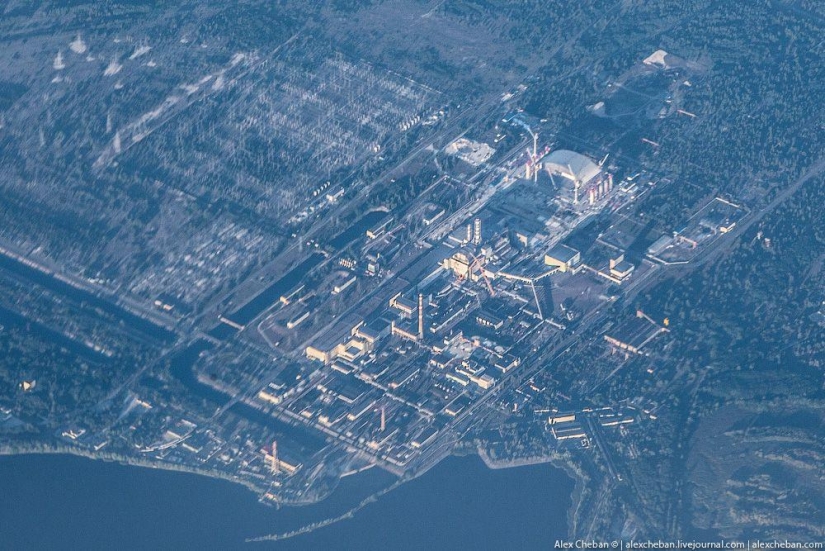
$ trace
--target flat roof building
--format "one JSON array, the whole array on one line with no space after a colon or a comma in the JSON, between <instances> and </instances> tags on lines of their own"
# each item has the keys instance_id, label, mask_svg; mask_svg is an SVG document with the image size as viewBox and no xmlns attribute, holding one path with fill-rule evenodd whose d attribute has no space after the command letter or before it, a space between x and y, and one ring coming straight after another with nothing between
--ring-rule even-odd
<instances>
[{"instance_id":1,"label":"flat roof building","mask_svg":"<svg viewBox=\"0 0 825 551\"><path fill-rule=\"evenodd\" d=\"M630 319L617 326L604 335L604 339L615 348L621 350L636 354L641 354L641 349L660 334L669 331L664 327L660 326L641 311L637 311L636 317Z\"/></svg>"},{"instance_id":2,"label":"flat roof building","mask_svg":"<svg viewBox=\"0 0 825 551\"><path fill-rule=\"evenodd\" d=\"M553 425L564 423L571 423L576 421L576 416L575 412L558 412L551 415L548 420L548 424Z\"/></svg>"},{"instance_id":3,"label":"flat roof building","mask_svg":"<svg viewBox=\"0 0 825 551\"><path fill-rule=\"evenodd\" d=\"M574 439L579 439L586 438L586 434L582 426L576 422L566 423L562 425L555 425L551 426L551 430L555 438L559 441Z\"/></svg>"},{"instance_id":4,"label":"flat roof building","mask_svg":"<svg viewBox=\"0 0 825 551\"><path fill-rule=\"evenodd\" d=\"M581 262L581 255L579 251L565 245L558 244L545 254L545 265L558 267L560 271L565 272L571 270Z\"/></svg>"},{"instance_id":5,"label":"flat roof building","mask_svg":"<svg viewBox=\"0 0 825 551\"><path fill-rule=\"evenodd\" d=\"M398 310L406 316L410 316L417 310L417 304L414 300L404 297L402 293L398 293L391 298L389 302L389 306Z\"/></svg>"},{"instance_id":6,"label":"flat roof building","mask_svg":"<svg viewBox=\"0 0 825 551\"><path fill-rule=\"evenodd\" d=\"M624 259L626 255L622 254L617 257L610 259L609 266L610 275L620 280L626 279L634 271L635 267L633 264Z\"/></svg>"},{"instance_id":7,"label":"flat roof building","mask_svg":"<svg viewBox=\"0 0 825 551\"><path fill-rule=\"evenodd\" d=\"M647 254L651 256L657 256L673 243L673 237L668 235L663 235L654 242L647 250Z\"/></svg>"},{"instance_id":8,"label":"flat roof building","mask_svg":"<svg viewBox=\"0 0 825 551\"><path fill-rule=\"evenodd\" d=\"M366 236L370 239L375 239L381 236L388 230L394 219L392 215L388 215L366 230Z\"/></svg>"}]
</instances>

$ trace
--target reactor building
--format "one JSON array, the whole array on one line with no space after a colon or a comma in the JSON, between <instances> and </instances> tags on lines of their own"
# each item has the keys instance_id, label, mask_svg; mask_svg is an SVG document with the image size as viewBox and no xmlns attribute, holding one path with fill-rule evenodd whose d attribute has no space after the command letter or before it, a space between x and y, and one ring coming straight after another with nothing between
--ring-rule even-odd
<instances>
[{"instance_id":1,"label":"reactor building","mask_svg":"<svg viewBox=\"0 0 825 551\"><path fill-rule=\"evenodd\" d=\"M611 175L603 171L601 167L585 155L569 150L555 150L542 160L542 165L555 185L560 186L563 191L562 198L574 204L594 204L608 195L612 189L612 179Z\"/></svg>"}]
</instances>

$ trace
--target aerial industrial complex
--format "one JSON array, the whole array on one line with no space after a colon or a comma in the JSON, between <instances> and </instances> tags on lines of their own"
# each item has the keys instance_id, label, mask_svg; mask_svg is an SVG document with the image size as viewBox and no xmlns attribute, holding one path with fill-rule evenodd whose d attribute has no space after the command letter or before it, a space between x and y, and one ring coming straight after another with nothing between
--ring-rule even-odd
<instances>
[{"instance_id":1,"label":"aerial industrial complex","mask_svg":"<svg viewBox=\"0 0 825 551\"><path fill-rule=\"evenodd\" d=\"M643 251L629 239L638 234L633 216L641 199L657 186L656 176L601 156L559 147L541 138L542 123L518 111L506 113L488 132L494 139L449 138L434 157L454 161L407 203L373 202L350 185L326 183L310 191L302 207L288 221L296 230L284 248L248 282L210 300L190 322L194 331L169 352L171 375L208 402L222 404L211 416L167 415L161 427L132 426L140 455L241 480L260 491L265 500L289 503L315 499L341 475L375 464L401 477L420 474L451 453L460 435L473 428L481 412L539 411L546 446L590 448L594 441L605 454L601 431L654 419L655 404L611 404L574 410L565 394L546 395L545 364L576 341L575 329L600 320L611 303L634 293L664 267L687 262L734 228L747 209L721 197L712 197L676 231L653 238ZM214 240L202 246L207 256L183 257L189 279L241 269L245 254L268 246L256 232L232 225L215 231ZM139 294L165 287L148 308L125 302L121 306L160 325L179 328L203 279L163 283L178 267L148 275L132 289ZM667 320L654 320L640 310L634 318L611 322L602 339L612 357L644 356L650 343L669 331ZM61 439L104 454L110 439L78 423L61 427ZM424 115L400 115L401 131L436 123L446 110L414 105ZM158 406L137 389L129 390L121 416L140 417ZM409 82L404 96L424 100L438 93ZM323 67L367 77L366 70L338 60ZM329 224L332 213L347 213L348 226ZM238 422L214 424L224 414ZM521 461L504 453L497 461ZM493 463L490 449L479 452ZM608 458L609 471L621 478ZM165 391L151 391L160 401Z\"/></svg>"},{"instance_id":2,"label":"aerial industrial complex","mask_svg":"<svg viewBox=\"0 0 825 551\"><path fill-rule=\"evenodd\" d=\"M640 253L621 238L640 198L654 188L656 180L610 161L609 153L598 160L583 153L547 145L521 114L510 114L496 125L497 132L512 128L524 138L506 153L482 141L459 138L443 148L444 157L458 156L475 177L454 170L433 180L411 204L393 208L378 204L337 235L307 242L313 251L272 285L278 289L256 315L246 315L243 307L221 313L210 335L221 348L223 340L237 334L269 353L288 359L290 367L250 388L261 376L259 362L235 361L233 370L221 369L219 354L195 367L197 380L288 426L303 427L345 447L353 456L399 475L422 473L450 451L457 434L467 429L475 413L494 404L507 412L526 407L545 412L545 432L558 446L575 442L588 448L599 436L592 427L619 427L656 417L643 405L610 405L598 410L557 413L565 404L530 403L529 393L507 398L514 388L537 388L534 380L547 358L570 344L575 329L672 262L679 249L688 257L729 230L746 211L723 198L713 198L688 221L685 229L661 237ZM669 329L667 320L654 320L642 312L604 332L604 344L619 356L645 355L645 347ZM289 479L315 470L288 440L260 448L260 472L274 471L276 488ZM449 208L449 197L472 185L466 202ZM272 499L283 499L283 492L271 491ZM337 201L341 190L323 200Z\"/></svg>"},{"instance_id":3,"label":"aerial industrial complex","mask_svg":"<svg viewBox=\"0 0 825 551\"><path fill-rule=\"evenodd\" d=\"M822 119L816 115L821 89L821 21L812 2L744 2L729 10L713 2L578 2L562 7L545 2L182 2L158 7L145 2L12 2L0 18L0 90L0 453L56 451L203 474L244 484L268 505L305 505L324 500L348 477L369 469L390 488L421 476L450 455L477 456L492 469L553 462L577 481L567 522L576 538L611 533L618 542L641 535L741 537L822 533L822 424L825 306L822 282Z\"/></svg>"}]
</instances>

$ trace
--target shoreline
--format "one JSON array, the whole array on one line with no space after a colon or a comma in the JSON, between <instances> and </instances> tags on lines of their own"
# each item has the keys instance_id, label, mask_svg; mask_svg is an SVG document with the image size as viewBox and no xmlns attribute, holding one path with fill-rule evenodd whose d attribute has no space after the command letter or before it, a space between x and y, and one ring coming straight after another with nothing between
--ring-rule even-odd
<instances>
[{"instance_id":1,"label":"shoreline","mask_svg":"<svg viewBox=\"0 0 825 551\"><path fill-rule=\"evenodd\" d=\"M71 446L39 442L12 446L0 444L0 457L30 455L64 455L80 457L93 461L99 461L118 464L123 466L185 473L228 482L242 486L254 494L262 505L268 506L301 508L318 504L329 498L332 492L317 497L299 501L287 501L267 499L268 490L251 482L216 471L184 465L179 465L138 458L117 453L105 453L89 451ZM492 459L484 448L477 446L475 452L488 470L503 470L521 467L548 464L563 471L574 483L570 506L567 512L567 527L569 534L575 532L577 514L584 497L586 481L564 458L554 454L512 459ZM402 477L388 487L384 488L369 496L338 518L324 519L298 529L287 537L310 531L350 518L366 505L375 502L380 497L421 476L426 473L421 473L410 477ZM353 472L344 473L338 480L370 470L377 465L368 465ZM271 534L254 539L282 539L286 534ZM474 452L464 453L449 453L445 458L454 457L470 457ZM337 483L333 491L339 487Z\"/></svg>"},{"instance_id":2,"label":"shoreline","mask_svg":"<svg viewBox=\"0 0 825 551\"><path fill-rule=\"evenodd\" d=\"M534 456L514 459L492 459L484 448L477 446L476 451L478 455L487 467L492 470L500 470L534 465L549 464L565 472L566 475L574 481L574 485L571 495L571 503L567 513L567 527L570 534L576 533L578 512L584 501L587 479L580 471L575 468L571 462L555 454Z\"/></svg>"},{"instance_id":3,"label":"shoreline","mask_svg":"<svg viewBox=\"0 0 825 551\"><path fill-rule=\"evenodd\" d=\"M85 458L94 461L99 461L119 464L125 466L186 473L225 481L243 486L260 497L266 490L251 482L216 471L184 465L178 465L137 458L113 452L109 453L93 452L70 446L66 446L43 443L34 443L12 446L0 445L0 457L27 455L66 455Z\"/></svg>"},{"instance_id":4,"label":"shoreline","mask_svg":"<svg viewBox=\"0 0 825 551\"><path fill-rule=\"evenodd\" d=\"M511 459L492 459L489 455L483 448L478 448L477 453L481 459L489 469L496 470L513 468L517 468L523 466L539 465L548 463L553 464L554 460L553 456L542 455Z\"/></svg>"},{"instance_id":5,"label":"shoreline","mask_svg":"<svg viewBox=\"0 0 825 551\"><path fill-rule=\"evenodd\" d=\"M236 485L213 484L206 478L185 477L135 470L111 461L108 465L67 454L45 453L14 458L7 450L2 488L8 492L4 510L16 528L4 533L17 542L24 542L35 524L41 531L36 537L49 542L74 542L79 548L97 537L89 527L102 526L107 532L103 539L114 541L128 534L156 549L159 541L168 543L222 541L221 548L245 549L243 542L291 540L286 549L320 548L333 542L369 542L366 548L377 548L380 543L404 533L416 542L432 542L435 533L440 537L480 542L526 537L535 545L563 537L567 532L565 517L574 483L554 468L536 467L510 471L492 471L478 458L466 456L448 460L432 475L407 486L375 468L362 480L352 480L321 506L304 511L291 508L264 507ZM418 510L422 526L432 526L432 530L410 526L409 513ZM548 524L543 511L552 511L553 520ZM45 447L30 446L28 451Z\"/></svg>"}]
</instances>

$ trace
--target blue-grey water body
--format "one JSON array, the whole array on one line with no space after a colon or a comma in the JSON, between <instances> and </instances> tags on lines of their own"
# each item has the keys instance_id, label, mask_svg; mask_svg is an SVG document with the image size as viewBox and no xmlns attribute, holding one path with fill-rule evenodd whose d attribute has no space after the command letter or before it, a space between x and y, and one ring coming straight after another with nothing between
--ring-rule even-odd
<instances>
[{"instance_id":1,"label":"blue-grey water body","mask_svg":"<svg viewBox=\"0 0 825 551\"><path fill-rule=\"evenodd\" d=\"M45 456L29 455L0 458L0 549L388 549L547 549L566 534L566 513L571 504L572 480L562 471L546 465L489 471L477 457L449 459L418 479L404 485L365 507L353 518L292 539L254 544L243 543L247 537L285 531L343 512L355 502L394 481L391 476L376 469L345 478L333 496L318 505L278 509L261 505L250 491L228 482L185 473L131 467L63 455Z\"/></svg>"}]
</instances>

